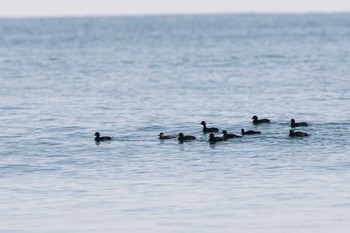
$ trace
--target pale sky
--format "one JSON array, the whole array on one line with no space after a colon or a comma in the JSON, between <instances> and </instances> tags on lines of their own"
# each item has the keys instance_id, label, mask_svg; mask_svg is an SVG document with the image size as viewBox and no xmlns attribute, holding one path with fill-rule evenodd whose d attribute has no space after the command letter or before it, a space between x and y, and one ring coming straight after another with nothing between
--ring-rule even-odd
<instances>
[{"instance_id":1,"label":"pale sky","mask_svg":"<svg viewBox=\"0 0 350 233\"><path fill-rule=\"evenodd\" d=\"M285 13L326 12L350 12L350 0L0 0L0 17L54 16L73 16L96 15L133 15L156 14L180 14L203 13L253 13L257 12L266 13Z\"/></svg>"}]
</instances>

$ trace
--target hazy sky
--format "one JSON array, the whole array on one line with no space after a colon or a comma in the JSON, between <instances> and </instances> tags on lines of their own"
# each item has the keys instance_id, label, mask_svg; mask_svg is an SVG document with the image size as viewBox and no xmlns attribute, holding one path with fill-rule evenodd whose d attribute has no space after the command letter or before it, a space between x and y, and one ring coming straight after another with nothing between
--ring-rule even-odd
<instances>
[{"instance_id":1,"label":"hazy sky","mask_svg":"<svg viewBox=\"0 0 350 233\"><path fill-rule=\"evenodd\" d=\"M22 17L27 16L52 16L75 15L119 15L142 14L165 14L169 13L173 14L180 13L224 13L247 12L340 12L350 12L350 0L0 0L0 16L18 16Z\"/></svg>"}]
</instances>

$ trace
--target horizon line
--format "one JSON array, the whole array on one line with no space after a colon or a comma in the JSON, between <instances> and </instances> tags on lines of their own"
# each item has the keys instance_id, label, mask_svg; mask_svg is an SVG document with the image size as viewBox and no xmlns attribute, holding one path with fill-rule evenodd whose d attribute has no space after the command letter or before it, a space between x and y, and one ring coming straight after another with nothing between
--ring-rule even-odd
<instances>
[{"instance_id":1,"label":"horizon line","mask_svg":"<svg viewBox=\"0 0 350 233\"><path fill-rule=\"evenodd\" d=\"M81 14L52 14L44 15L46 14L39 15L35 14L21 15L0 15L0 19L31 19L62 18L85 18L92 17L90 18L109 17L146 17L151 16L149 17L156 16L189 16L222 15L312 15L319 14L323 15L338 14L350 14L350 11L345 10L343 11L253 11L231 12L176 12L166 13L168 12L160 13L123 13L119 14L115 13L108 14L108 13L95 14L91 13Z\"/></svg>"}]
</instances>

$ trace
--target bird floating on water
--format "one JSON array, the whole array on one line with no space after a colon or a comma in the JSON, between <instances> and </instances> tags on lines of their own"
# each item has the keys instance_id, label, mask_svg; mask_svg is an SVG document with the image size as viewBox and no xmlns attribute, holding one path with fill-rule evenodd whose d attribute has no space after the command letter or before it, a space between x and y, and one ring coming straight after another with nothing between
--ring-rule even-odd
<instances>
[{"instance_id":1,"label":"bird floating on water","mask_svg":"<svg viewBox=\"0 0 350 233\"><path fill-rule=\"evenodd\" d=\"M303 126L305 127L309 125L305 122L300 122L296 123L294 119L291 119L291 125L289 125L293 128Z\"/></svg>"},{"instance_id":2,"label":"bird floating on water","mask_svg":"<svg viewBox=\"0 0 350 233\"><path fill-rule=\"evenodd\" d=\"M160 137L158 138L162 140L165 139L171 139L176 138L176 136L170 135L164 135L164 134L162 131L158 136Z\"/></svg>"},{"instance_id":3,"label":"bird floating on water","mask_svg":"<svg viewBox=\"0 0 350 233\"><path fill-rule=\"evenodd\" d=\"M219 129L214 127L208 128L207 129L206 123L207 122L203 121L199 124L203 125L203 131L204 133L211 132L218 132L219 130Z\"/></svg>"},{"instance_id":4,"label":"bird floating on water","mask_svg":"<svg viewBox=\"0 0 350 233\"><path fill-rule=\"evenodd\" d=\"M179 133L178 138L179 141L185 141L194 140L197 138L195 136L187 135L182 134L184 133Z\"/></svg>"},{"instance_id":5,"label":"bird floating on water","mask_svg":"<svg viewBox=\"0 0 350 233\"><path fill-rule=\"evenodd\" d=\"M243 129L241 129L241 134L244 135L248 135L261 134L261 132L260 131L256 131L250 130L246 131Z\"/></svg>"},{"instance_id":6,"label":"bird floating on water","mask_svg":"<svg viewBox=\"0 0 350 233\"><path fill-rule=\"evenodd\" d=\"M304 132L298 132L300 131L295 132L294 130L289 130L289 136L294 137L302 137L309 136L309 134Z\"/></svg>"},{"instance_id":7,"label":"bird floating on water","mask_svg":"<svg viewBox=\"0 0 350 233\"><path fill-rule=\"evenodd\" d=\"M97 142L102 141L108 141L113 139L109 136L100 136L100 133L99 132L95 132L95 141L99 141Z\"/></svg>"},{"instance_id":8,"label":"bird floating on water","mask_svg":"<svg viewBox=\"0 0 350 233\"><path fill-rule=\"evenodd\" d=\"M224 130L222 131L223 135L223 137L226 141L226 139L235 138L240 138L241 136L234 134L228 134L226 130Z\"/></svg>"},{"instance_id":9,"label":"bird floating on water","mask_svg":"<svg viewBox=\"0 0 350 233\"><path fill-rule=\"evenodd\" d=\"M258 118L255 114L252 118L253 120L253 124L269 123L270 123L270 120L268 119L258 119Z\"/></svg>"},{"instance_id":10,"label":"bird floating on water","mask_svg":"<svg viewBox=\"0 0 350 233\"><path fill-rule=\"evenodd\" d=\"M226 139L223 137L216 137L212 132L209 136L209 142L214 142L223 141Z\"/></svg>"}]
</instances>

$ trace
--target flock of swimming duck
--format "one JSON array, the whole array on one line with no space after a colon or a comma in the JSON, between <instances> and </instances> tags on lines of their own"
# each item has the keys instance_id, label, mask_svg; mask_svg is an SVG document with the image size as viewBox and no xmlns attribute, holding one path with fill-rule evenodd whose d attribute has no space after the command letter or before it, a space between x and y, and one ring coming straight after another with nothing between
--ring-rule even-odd
<instances>
[{"instance_id":1,"label":"flock of swimming duck","mask_svg":"<svg viewBox=\"0 0 350 233\"><path fill-rule=\"evenodd\" d=\"M203 133L209 133L209 142L215 143L213 142L224 141L233 138L239 138L244 135L248 135L261 134L261 132L252 130L245 131L244 129L241 129L242 136L234 134L230 134L225 130L222 131L223 136L215 136L214 133L219 131L219 129L214 127L208 128L205 121L203 121L200 123L203 127ZM190 135L184 135L183 133L179 133L178 136L170 135L166 135L162 132L158 135L160 140L173 139L177 138L181 142L195 140L197 137ZM302 137L309 136L309 134L304 132L297 131L297 132L292 129L288 131L290 137ZM252 123L255 125L270 123L270 119L259 119L256 115L251 118L253 119ZM99 142L100 141L108 141L113 139L109 136L100 136L100 132L95 132L95 141ZM309 125L305 122L297 122L293 119L291 119L291 125L290 123L291 128L305 127Z\"/></svg>"}]
</instances>

